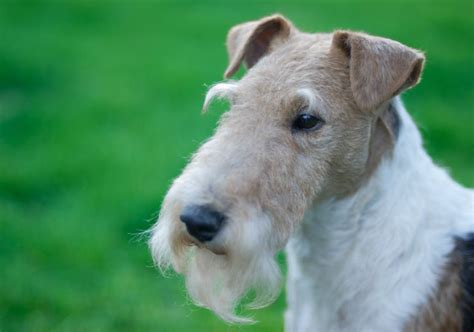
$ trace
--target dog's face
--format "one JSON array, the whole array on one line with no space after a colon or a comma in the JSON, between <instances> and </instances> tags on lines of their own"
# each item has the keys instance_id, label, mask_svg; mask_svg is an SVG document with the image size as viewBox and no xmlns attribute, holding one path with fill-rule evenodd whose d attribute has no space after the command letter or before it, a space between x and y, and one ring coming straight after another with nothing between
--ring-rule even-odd
<instances>
[{"instance_id":1,"label":"dog's face","mask_svg":"<svg viewBox=\"0 0 474 332\"><path fill-rule=\"evenodd\" d=\"M217 84L209 90L204 107L216 96L229 98L232 108L223 116L213 137L203 144L181 175L174 182L165 199L150 242L154 259L162 268L171 264L179 272L185 274L188 292L197 303L210 308L227 321L246 321L233 313L240 298L250 289L257 290L254 308L272 301L279 292L279 270L274 258L276 252L284 246L309 207L326 198L345 196L354 191L393 143L393 134L383 115L387 102L395 95L418 82L423 63L423 55L393 41L357 33L339 32L332 34L303 34L279 15L236 26L230 31L227 39L230 61L225 77L231 76L243 61L250 70L241 80Z\"/></svg>"}]
</instances>

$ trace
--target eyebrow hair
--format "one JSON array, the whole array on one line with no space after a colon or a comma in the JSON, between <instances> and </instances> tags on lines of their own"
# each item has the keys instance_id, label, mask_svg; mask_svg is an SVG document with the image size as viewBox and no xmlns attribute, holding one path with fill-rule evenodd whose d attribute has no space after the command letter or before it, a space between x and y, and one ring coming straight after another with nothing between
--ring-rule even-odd
<instances>
[{"instance_id":1,"label":"eyebrow hair","mask_svg":"<svg viewBox=\"0 0 474 332\"><path fill-rule=\"evenodd\" d=\"M297 95L300 96L305 99L310 109L314 109L315 108L317 103L317 99L313 92L308 88L301 88L296 91Z\"/></svg>"},{"instance_id":2,"label":"eyebrow hair","mask_svg":"<svg viewBox=\"0 0 474 332\"><path fill-rule=\"evenodd\" d=\"M202 108L202 112L206 112L211 102L215 99L230 99L235 93L239 85L234 81L230 81L228 82L223 82L212 85L207 92L205 98L204 103Z\"/></svg>"}]
</instances>

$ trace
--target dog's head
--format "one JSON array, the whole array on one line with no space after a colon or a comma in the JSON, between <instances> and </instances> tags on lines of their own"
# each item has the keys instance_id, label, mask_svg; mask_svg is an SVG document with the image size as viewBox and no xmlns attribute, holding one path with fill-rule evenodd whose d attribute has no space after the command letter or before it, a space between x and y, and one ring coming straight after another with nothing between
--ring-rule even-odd
<instances>
[{"instance_id":1,"label":"dog's head","mask_svg":"<svg viewBox=\"0 0 474 332\"><path fill-rule=\"evenodd\" d=\"M308 34L300 32L284 17L275 15L232 27L228 35L227 42L230 62L224 77L232 76L244 62L249 71L240 81L229 81L215 85L209 90L204 103L205 109L214 97L227 97L232 108L223 116L213 137L204 143L180 176L175 180L163 203L159 219L153 230L150 244L155 261L162 267L172 266L186 277L187 289L196 303L210 308L227 321L243 322L247 320L234 314L235 305L251 288L257 292L252 307L259 307L271 302L279 293L280 273L274 258L277 251L284 247L296 226L302 221L306 210L323 199L348 195L368 176L383 155L393 146L395 134L386 111L389 101L404 90L413 86L419 81L424 59L422 54L395 41L348 31L339 31L329 34Z\"/></svg>"}]
</instances>

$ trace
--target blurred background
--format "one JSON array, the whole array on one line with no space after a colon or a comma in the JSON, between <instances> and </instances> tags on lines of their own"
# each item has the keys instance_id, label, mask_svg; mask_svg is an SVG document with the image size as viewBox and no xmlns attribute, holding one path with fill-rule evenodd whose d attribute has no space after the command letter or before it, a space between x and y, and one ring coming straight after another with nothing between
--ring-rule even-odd
<instances>
[{"instance_id":1,"label":"blurred background","mask_svg":"<svg viewBox=\"0 0 474 332\"><path fill-rule=\"evenodd\" d=\"M188 303L181 277L164 278L154 269L144 240L139 234L152 225L170 181L178 175L190 154L210 134L226 105L216 103L205 117L199 113L207 86L221 79L228 60L223 43L230 26L276 12L286 14L301 30L318 32L342 28L361 30L395 39L426 52L427 60L422 84L405 95L406 105L423 132L426 147L437 162L450 170L454 178L467 186L474 186L474 102L473 69L474 1L325 1L226 2L204 1L12 1L0 0L0 331L281 331L283 327L284 294L269 308L256 312L257 325L237 328L227 326L212 314Z\"/></svg>"}]
</instances>

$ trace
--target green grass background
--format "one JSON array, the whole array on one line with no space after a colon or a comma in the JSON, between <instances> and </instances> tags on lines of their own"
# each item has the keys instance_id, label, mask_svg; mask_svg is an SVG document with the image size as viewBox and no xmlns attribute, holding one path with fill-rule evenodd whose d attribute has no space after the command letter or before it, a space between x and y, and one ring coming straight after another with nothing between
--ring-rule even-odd
<instances>
[{"instance_id":1,"label":"green grass background","mask_svg":"<svg viewBox=\"0 0 474 332\"><path fill-rule=\"evenodd\" d=\"M170 181L179 173L191 152L211 133L224 106L213 106L214 111L202 117L200 111L206 86L221 79L227 60L224 44L226 33L232 25L276 12L284 13L301 29L309 31L330 31L336 28L350 28L392 38L425 51L428 58L422 83L404 96L407 106L422 129L427 149L440 164L450 169L454 178L467 186L474 186L473 63L473 1L328 1L222 2L200 1L175 2L127 1L1 1L0 5L0 331L281 331L283 326L284 294L271 307L254 313L260 324L246 327L229 327L205 310L194 307L187 300L180 277L164 279L154 270L145 243L136 235L151 226Z\"/></svg>"}]
</instances>

